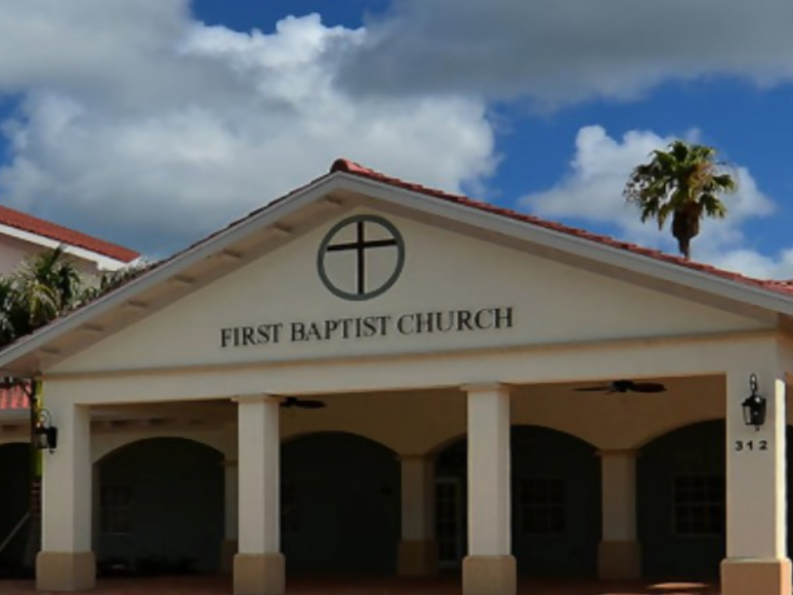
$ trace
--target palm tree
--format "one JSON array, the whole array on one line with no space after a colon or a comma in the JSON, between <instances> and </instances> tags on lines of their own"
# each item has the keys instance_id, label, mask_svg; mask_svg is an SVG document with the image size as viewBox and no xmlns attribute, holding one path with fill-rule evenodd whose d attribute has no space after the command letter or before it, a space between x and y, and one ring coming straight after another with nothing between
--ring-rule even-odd
<instances>
[{"instance_id":1,"label":"palm tree","mask_svg":"<svg viewBox=\"0 0 793 595\"><path fill-rule=\"evenodd\" d=\"M50 322L73 307L81 295L83 281L75 263L65 252L63 248L59 247L51 251L34 255L23 261L22 268L12 275L11 280L17 302L16 306L20 312L26 315L26 319L20 321L20 327L16 329L18 336L24 335Z\"/></svg>"},{"instance_id":2,"label":"palm tree","mask_svg":"<svg viewBox=\"0 0 793 595\"><path fill-rule=\"evenodd\" d=\"M727 215L727 208L721 200L720 195L736 191L736 183L732 176L724 170L722 164L715 162L716 149L702 145L691 145L679 139L669 144L666 150L654 150L650 162L637 166L632 172L623 193L628 203L634 204L640 208L642 223L652 218L656 220L661 230L671 214L672 218L672 233L684 258L689 259L691 255L690 242L699 234L701 221L704 216L722 219Z\"/></svg>"}]
</instances>

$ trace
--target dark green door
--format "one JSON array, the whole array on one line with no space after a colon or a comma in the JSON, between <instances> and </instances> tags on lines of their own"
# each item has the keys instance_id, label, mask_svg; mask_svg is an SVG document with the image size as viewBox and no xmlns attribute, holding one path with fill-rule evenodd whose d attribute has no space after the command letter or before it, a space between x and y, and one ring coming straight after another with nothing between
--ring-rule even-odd
<instances>
[{"instance_id":1,"label":"dark green door","mask_svg":"<svg viewBox=\"0 0 793 595\"><path fill-rule=\"evenodd\" d=\"M646 445L641 451L637 465L638 499L638 531L642 546L643 572L647 577L705 579L718 577L720 563L725 555L725 432L723 420L695 424L679 429L663 436Z\"/></svg>"},{"instance_id":2,"label":"dark green door","mask_svg":"<svg viewBox=\"0 0 793 595\"><path fill-rule=\"evenodd\" d=\"M321 433L298 438L282 446L282 546L289 570L303 573L320 572L391 574L395 573L397 549L400 533L400 468L394 452L368 439L346 433Z\"/></svg>"}]
</instances>

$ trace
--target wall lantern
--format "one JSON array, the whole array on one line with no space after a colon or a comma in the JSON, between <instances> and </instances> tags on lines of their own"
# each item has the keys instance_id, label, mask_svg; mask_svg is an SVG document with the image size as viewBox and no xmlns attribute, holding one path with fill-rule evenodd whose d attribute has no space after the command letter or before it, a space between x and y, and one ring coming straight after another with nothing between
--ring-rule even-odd
<instances>
[{"instance_id":1,"label":"wall lantern","mask_svg":"<svg viewBox=\"0 0 793 595\"><path fill-rule=\"evenodd\" d=\"M10 376L0 376L0 390L21 390L27 398L30 412L31 444L38 449L53 452L57 445L58 429L53 425L49 411L41 407L41 400L37 393L38 382L34 379L27 379Z\"/></svg>"},{"instance_id":2,"label":"wall lantern","mask_svg":"<svg viewBox=\"0 0 793 595\"><path fill-rule=\"evenodd\" d=\"M751 374L750 379L750 388L751 392L750 396L745 399L742 404L744 420L746 425L754 426L758 431L765 421L767 404L766 399L762 395L758 394L758 383L756 374Z\"/></svg>"},{"instance_id":3,"label":"wall lantern","mask_svg":"<svg viewBox=\"0 0 793 595\"><path fill-rule=\"evenodd\" d=\"M44 450L48 450L51 454L57 447L58 428L53 425L49 411L45 409L41 409L38 414L34 431L34 442L37 449Z\"/></svg>"}]
</instances>

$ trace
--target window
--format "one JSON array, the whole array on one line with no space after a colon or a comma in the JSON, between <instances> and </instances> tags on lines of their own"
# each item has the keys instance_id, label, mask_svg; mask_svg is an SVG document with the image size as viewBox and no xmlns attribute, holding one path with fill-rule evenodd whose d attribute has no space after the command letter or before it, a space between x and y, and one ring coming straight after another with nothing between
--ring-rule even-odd
<instances>
[{"instance_id":1,"label":"window","mask_svg":"<svg viewBox=\"0 0 793 595\"><path fill-rule=\"evenodd\" d=\"M680 535L721 535L724 531L725 503L725 480L723 475L707 474L695 475L691 474L674 477L674 524L675 532Z\"/></svg>"},{"instance_id":2,"label":"window","mask_svg":"<svg viewBox=\"0 0 793 595\"><path fill-rule=\"evenodd\" d=\"M127 534L131 532L131 508L133 492L131 485L119 484L107 484L101 486L100 501L100 510L101 514L100 523L102 533L109 534Z\"/></svg>"},{"instance_id":3,"label":"window","mask_svg":"<svg viewBox=\"0 0 793 595\"><path fill-rule=\"evenodd\" d=\"M436 536L438 544L439 562L442 568L452 568L458 566L464 554L463 540L462 482L460 478L437 478L435 486L435 516Z\"/></svg>"},{"instance_id":4,"label":"window","mask_svg":"<svg viewBox=\"0 0 793 595\"><path fill-rule=\"evenodd\" d=\"M283 480L281 483L281 529L284 534L291 534L298 533L300 528L300 508L298 504L294 480Z\"/></svg>"},{"instance_id":5,"label":"window","mask_svg":"<svg viewBox=\"0 0 793 595\"><path fill-rule=\"evenodd\" d=\"M520 489L520 498L519 505L521 530L523 534L552 535L565 533L566 528L566 484L564 479L528 478L522 481Z\"/></svg>"}]
</instances>

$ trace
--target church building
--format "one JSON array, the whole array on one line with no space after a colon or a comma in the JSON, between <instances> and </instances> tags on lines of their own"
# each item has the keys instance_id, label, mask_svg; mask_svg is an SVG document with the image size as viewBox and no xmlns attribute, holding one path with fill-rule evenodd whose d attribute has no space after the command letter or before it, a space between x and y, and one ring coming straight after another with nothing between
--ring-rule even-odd
<instances>
[{"instance_id":1,"label":"church building","mask_svg":"<svg viewBox=\"0 0 793 595\"><path fill-rule=\"evenodd\" d=\"M791 595L791 566L788 558L787 437L792 423L785 402L793 366L793 284L754 279L383 175L343 159L326 174L165 260L123 286L0 351L1 374L41 380L43 402L58 443L44 453L43 546L35 564L39 590L76 591L94 587L98 571L163 569L232 574L235 595L288 595L290 578L313 573L425 576L443 572L460 574L463 595L515 595L518 576L720 579L724 595ZM25 416L0 414L0 467L24 455L28 437ZM0 487L0 528L6 510Z\"/></svg>"}]
</instances>

